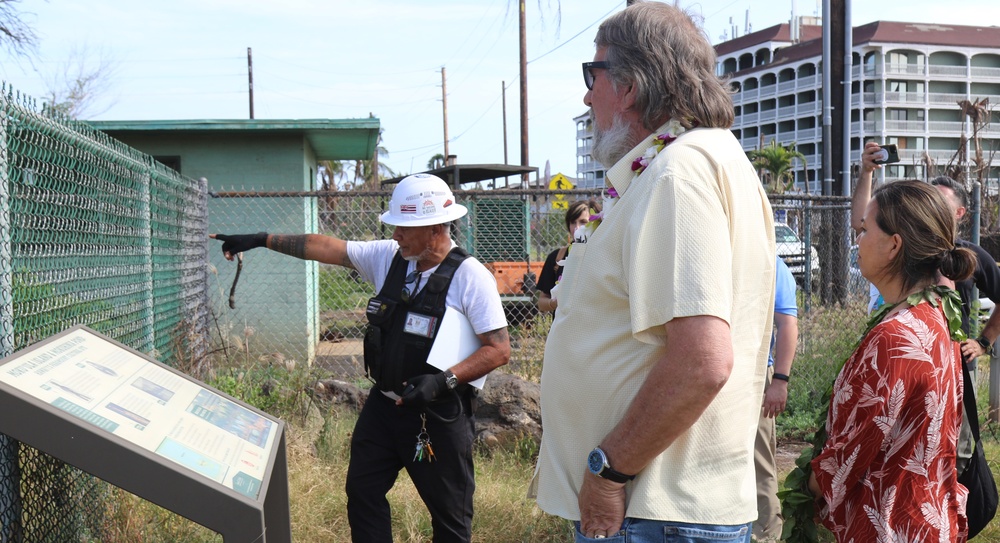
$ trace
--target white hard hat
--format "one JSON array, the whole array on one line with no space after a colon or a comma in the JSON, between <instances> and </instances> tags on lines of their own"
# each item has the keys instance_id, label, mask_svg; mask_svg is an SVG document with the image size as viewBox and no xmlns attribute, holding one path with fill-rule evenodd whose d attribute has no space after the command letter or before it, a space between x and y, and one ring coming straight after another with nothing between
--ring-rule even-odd
<instances>
[{"instance_id":1,"label":"white hard hat","mask_svg":"<svg viewBox=\"0 0 1000 543\"><path fill-rule=\"evenodd\" d=\"M433 175L421 173L409 176L400 181L392 193L389 210L380 216L381 221L389 225L415 227L447 223L463 217L467 212L467 208L456 203L453 193L443 180Z\"/></svg>"}]
</instances>

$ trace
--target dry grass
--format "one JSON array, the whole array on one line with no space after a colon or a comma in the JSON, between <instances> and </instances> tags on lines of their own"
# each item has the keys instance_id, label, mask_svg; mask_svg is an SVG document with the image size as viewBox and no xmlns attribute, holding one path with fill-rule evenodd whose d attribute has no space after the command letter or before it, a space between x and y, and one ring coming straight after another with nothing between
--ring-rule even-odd
<instances>
[{"instance_id":1,"label":"dry grass","mask_svg":"<svg viewBox=\"0 0 1000 543\"><path fill-rule=\"evenodd\" d=\"M289 445L289 477L294 541L307 543L348 540L350 532L346 516L346 497L343 490L349 458L349 438L356 416L348 412L337 410L329 413L320 424L313 441L306 431L294 436ZM477 452L475 507L473 542L483 543L573 541L569 522L542 512L525 496L533 469L534 459L516 451L506 452ZM429 514L404 470L388 496L393 513L393 529L395 541L405 543L430 541L432 533Z\"/></svg>"}]
</instances>

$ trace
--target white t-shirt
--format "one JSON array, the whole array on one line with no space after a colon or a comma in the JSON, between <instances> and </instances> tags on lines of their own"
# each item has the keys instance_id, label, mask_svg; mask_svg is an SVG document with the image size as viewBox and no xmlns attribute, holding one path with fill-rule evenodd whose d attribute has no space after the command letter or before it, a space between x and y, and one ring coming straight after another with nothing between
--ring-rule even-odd
<instances>
[{"instance_id":1,"label":"white t-shirt","mask_svg":"<svg viewBox=\"0 0 1000 543\"><path fill-rule=\"evenodd\" d=\"M465 260L455 272L446 297L446 306L457 310L468 318L476 334L481 334L506 327L507 323L495 280L492 274L476 259L470 257ZM347 241L347 254L355 268L365 280L373 284L376 292L380 291L385 281L393 259L398 249L398 245L393 239L367 242ZM438 268L436 266L421 273L416 293L422 290L431 274ZM416 262L407 262L407 274L415 270Z\"/></svg>"}]
</instances>

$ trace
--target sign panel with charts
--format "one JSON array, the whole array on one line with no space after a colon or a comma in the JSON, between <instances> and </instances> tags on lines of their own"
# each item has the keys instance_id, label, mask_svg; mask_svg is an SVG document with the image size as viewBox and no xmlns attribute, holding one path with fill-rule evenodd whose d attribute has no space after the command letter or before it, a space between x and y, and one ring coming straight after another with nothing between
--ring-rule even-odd
<instances>
[{"instance_id":1,"label":"sign panel with charts","mask_svg":"<svg viewBox=\"0 0 1000 543\"><path fill-rule=\"evenodd\" d=\"M49 420L53 425L71 428L63 437L48 430L35 438L28 425L11 420L0 422L0 431L217 531L229 542L228 530L236 540L263 531L261 526L239 529L209 524L158 499L157 484L173 490L187 489L185 501L176 507L188 510L194 492L219 509L218 493L232 498L235 507L257 509L257 518L266 517L265 504L273 495L272 513L285 516L277 524L288 523L287 473L282 422L85 327L79 325L0 361L0 408L10 402L26 402L41 409L40 417L6 417L21 420ZM131 461L165 475L166 481L152 477L146 481L121 484L115 472L130 469ZM90 438L108 453L94 457L81 444ZM62 446L59 439L74 441L73 446ZM266 531L282 533L280 525ZM282 537L268 537L266 541L283 541Z\"/></svg>"}]
</instances>

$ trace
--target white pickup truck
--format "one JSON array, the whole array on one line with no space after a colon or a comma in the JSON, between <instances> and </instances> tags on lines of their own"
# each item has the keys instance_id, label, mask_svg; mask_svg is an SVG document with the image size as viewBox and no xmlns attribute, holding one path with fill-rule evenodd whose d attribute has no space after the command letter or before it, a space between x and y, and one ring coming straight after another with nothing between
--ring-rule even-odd
<instances>
[{"instance_id":1,"label":"white pickup truck","mask_svg":"<svg viewBox=\"0 0 1000 543\"><path fill-rule=\"evenodd\" d=\"M812 291L817 291L820 283L820 266L818 253L815 247L809 247L808 254L805 245L794 231L786 223L775 223L776 244L777 254L786 264L800 286L804 286L806 265L808 259L812 285Z\"/></svg>"}]
</instances>

